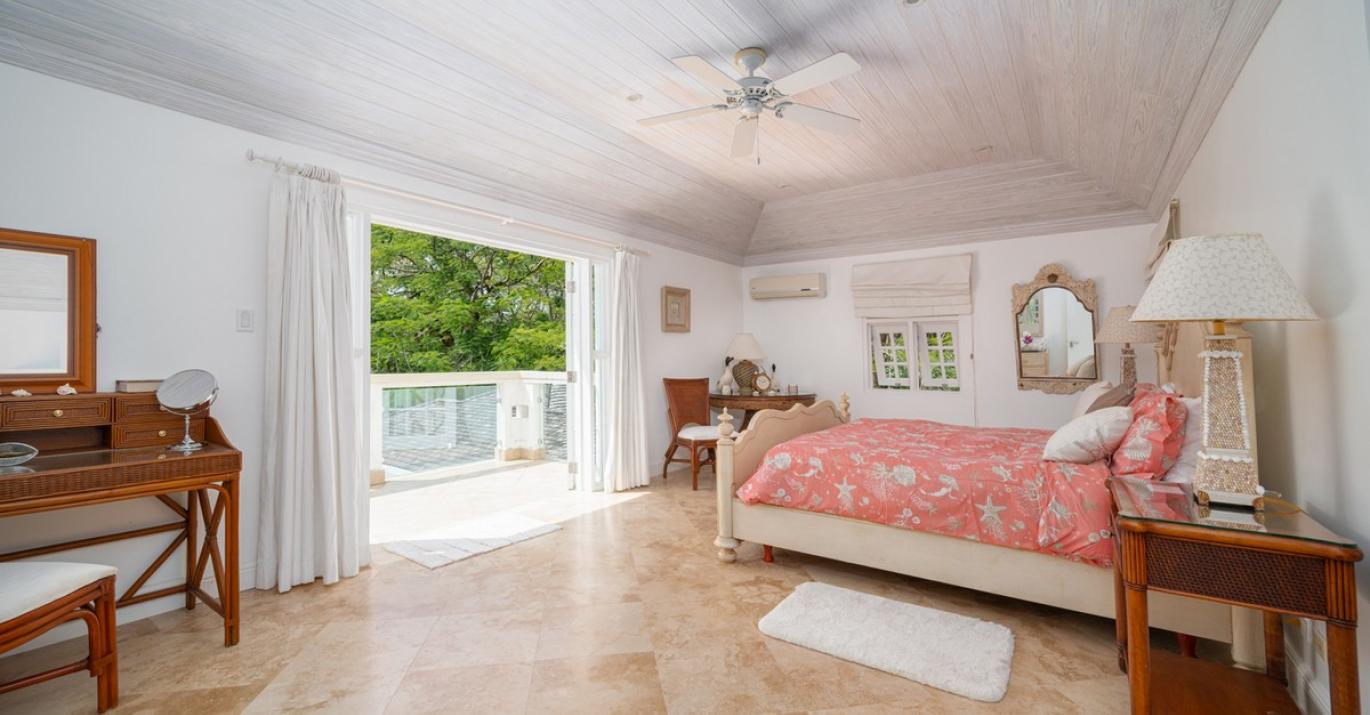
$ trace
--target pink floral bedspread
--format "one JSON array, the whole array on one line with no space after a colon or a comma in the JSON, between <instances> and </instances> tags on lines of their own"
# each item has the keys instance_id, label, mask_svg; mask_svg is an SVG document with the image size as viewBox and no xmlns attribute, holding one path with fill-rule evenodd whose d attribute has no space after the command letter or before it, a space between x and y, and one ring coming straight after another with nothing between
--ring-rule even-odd
<instances>
[{"instance_id":1,"label":"pink floral bedspread","mask_svg":"<svg viewBox=\"0 0 1370 715\"><path fill-rule=\"evenodd\" d=\"M921 420L865 419L796 438L771 448L757 472L736 491L745 504L761 503L845 516L908 529L948 535L1021 549L1038 551L1105 567L1112 562L1108 499L1105 483L1110 471L1104 462L1082 465L1043 461L1041 455L1051 431L957 426Z\"/></svg>"}]
</instances>

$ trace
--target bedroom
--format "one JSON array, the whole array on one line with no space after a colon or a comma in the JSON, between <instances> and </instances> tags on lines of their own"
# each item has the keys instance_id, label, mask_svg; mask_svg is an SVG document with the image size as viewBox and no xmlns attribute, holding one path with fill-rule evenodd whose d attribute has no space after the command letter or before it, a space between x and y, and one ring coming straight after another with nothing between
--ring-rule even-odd
<instances>
[{"instance_id":1,"label":"bedroom","mask_svg":"<svg viewBox=\"0 0 1370 715\"><path fill-rule=\"evenodd\" d=\"M1043 383L1014 292L1053 263L1092 287L1094 342L1114 308L1144 305L1162 239L1255 232L1316 320L1249 322L1242 381L1222 383L1245 402L1259 485L1278 493L1263 517L1308 519L1363 545L1370 489L1352 470L1366 460L1363 355L1370 173L1370 26L1361 0L1066 2L1045 6L960 0L825 2L334 4L91 2L0 2L1 228L93 240L99 340L87 359L93 383L2 376L4 409L87 418L65 399L97 411L83 426L0 427L0 441L37 445L29 470L111 446L126 400L148 406L167 434L137 452L176 460L181 418L159 413L156 398L116 392L116 383L206 369L220 388L200 440L237 448L236 533L169 547L175 530L51 553L51 545L215 517L216 495L172 483L161 496L99 501L79 488L57 508L32 491L0 490L0 552L24 557L0 562L1 682L77 661L80 671L0 694L0 712L182 711L495 712L1145 712L1119 662L1113 567L863 520L848 534L823 529L857 520L810 511L735 504L719 473L743 487L751 437L701 453L695 492L686 446L662 464L674 435L663 378L703 378L715 393L729 356L757 362L784 404L815 396L805 419L753 414L757 429L809 420L826 431L881 420L924 420L966 429L1028 429L1041 442L1071 421L1081 394ZM434 569L367 545L365 451L334 450L335 469L282 469L281 419L337 434L350 411L291 412L281 394L336 401L348 390L279 378L283 351L309 335L280 329L284 292L319 289L327 274L287 281L271 269L287 223L272 184L346 197L320 260L360 282L357 216L402 217L450 236L622 265L607 279L624 299L604 306L603 380L580 380L605 413L582 466L610 488L568 490L567 498L594 505L551 532ZM1268 639L1259 613L1153 592L1151 658L1158 670L1197 636L1198 663L1266 670L1266 655L1285 655L1259 693L1311 713L1358 712L1370 641L1353 626L1370 584L1356 567L1350 618L1285 607L1281 639ZM913 606L1006 628L1008 656L949 682L926 663L961 651L983 666L994 649L953 646L913 629L865 662L832 643L768 635L758 623L812 581L879 597L871 622L894 628ZM776 80L842 52L859 68L796 94L795 102L861 120L843 134L762 108L759 137L734 150L740 107L648 127L638 120L728 100L686 56L729 78L746 77L750 46L768 53L755 75ZM141 593L167 592L97 618L119 636L108 650L80 624L17 633L46 577L4 575L21 564L74 563L114 570L119 597L164 553ZM962 255L952 309L868 312L881 298L852 285L874 265L900 275ZM1203 391L1200 324L1189 320L1178 341L1134 344L1138 384L1172 382L1191 399ZM1273 571L1212 554L1196 566L1199 583L1281 584ZM931 325L952 335L956 384L932 384L932 361L907 349ZM753 280L821 274L825 296L755 300ZM1094 379L1121 382L1122 344L1098 344ZM341 487L335 508L278 501L288 483L316 494ZM1214 688L1157 676L1156 697L1197 697ZM369 378L339 350L325 349L318 370ZM827 608L813 626L829 635L863 609ZM356 301L349 333L364 367L366 308ZM881 324L902 324L905 352L878 350ZM882 387L872 367L888 351L896 384ZM1004 503L977 497L968 512L977 523ZM274 536L313 530L322 552ZM1332 591L1322 581L1285 590L1299 598ZM16 471L0 484L53 488ZM333 275L342 302L363 291ZM336 320L339 310L316 296L308 305ZM859 641L887 630L865 625L848 632ZM203 596L183 591L198 566ZM748 407L727 410L736 434ZM233 541L236 576L220 561ZM704 408L715 434L723 414ZM118 652L86 663L91 648Z\"/></svg>"}]
</instances>

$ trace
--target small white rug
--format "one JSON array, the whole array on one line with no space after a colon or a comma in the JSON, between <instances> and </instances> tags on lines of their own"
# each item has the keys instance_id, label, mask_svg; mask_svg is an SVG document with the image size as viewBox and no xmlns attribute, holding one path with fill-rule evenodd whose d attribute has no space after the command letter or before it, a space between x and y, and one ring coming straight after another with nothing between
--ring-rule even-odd
<instances>
[{"instance_id":1,"label":"small white rug","mask_svg":"<svg viewBox=\"0 0 1370 715\"><path fill-rule=\"evenodd\" d=\"M1006 626L816 582L807 582L799 586L758 623L761 633L846 660L898 675L935 688L980 701L997 703L1006 693L1014 647L1013 633Z\"/></svg>"},{"instance_id":2,"label":"small white rug","mask_svg":"<svg viewBox=\"0 0 1370 715\"><path fill-rule=\"evenodd\" d=\"M430 569L434 569L484 553L560 530L560 525L547 523L517 514L496 514L484 518L451 524L422 534L419 538L383 544L386 550L409 559Z\"/></svg>"}]
</instances>

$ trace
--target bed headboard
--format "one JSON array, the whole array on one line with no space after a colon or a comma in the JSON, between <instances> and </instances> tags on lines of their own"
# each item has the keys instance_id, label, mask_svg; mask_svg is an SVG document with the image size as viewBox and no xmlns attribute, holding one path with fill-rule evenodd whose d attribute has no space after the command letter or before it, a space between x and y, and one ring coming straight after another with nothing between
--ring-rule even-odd
<instances>
[{"instance_id":1,"label":"bed headboard","mask_svg":"<svg viewBox=\"0 0 1370 715\"><path fill-rule=\"evenodd\" d=\"M848 395L842 394L837 405L828 399L809 406L797 405L785 411L773 410L763 410L755 414L748 428L736 438L733 448L733 473L737 478L737 486L751 476L760 465L767 451L772 447L801 435L826 429L850 421Z\"/></svg>"}]
</instances>

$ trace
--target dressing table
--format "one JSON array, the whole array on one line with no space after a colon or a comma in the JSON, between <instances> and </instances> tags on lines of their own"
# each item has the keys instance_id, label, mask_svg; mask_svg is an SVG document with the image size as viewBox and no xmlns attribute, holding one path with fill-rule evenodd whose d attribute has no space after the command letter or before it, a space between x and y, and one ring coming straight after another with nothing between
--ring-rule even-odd
<instances>
[{"instance_id":1,"label":"dressing table","mask_svg":"<svg viewBox=\"0 0 1370 715\"><path fill-rule=\"evenodd\" d=\"M223 617L225 646L235 645L239 638L239 485L242 457L207 410L189 416L190 435L205 445L193 453L168 450L184 437L184 418L165 412L154 393L86 393L95 384L95 265L93 240L0 229L0 313L9 325L25 326L0 344L0 443L19 442L38 448L38 455L20 465L0 467L0 518L155 497L173 516L165 522L123 531L0 553L0 562L39 557L106 543L168 534L172 537L147 568L118 595L117 607L183 593L187 610L202 603ZM184 582L144 592L145 585L184 546ZM54 394L67 384L81 391L73 395ZM215 594L206 589L205 578L212 573ZM16 389L32 394L12 395Z\"/></svg>"}]
</instances>

